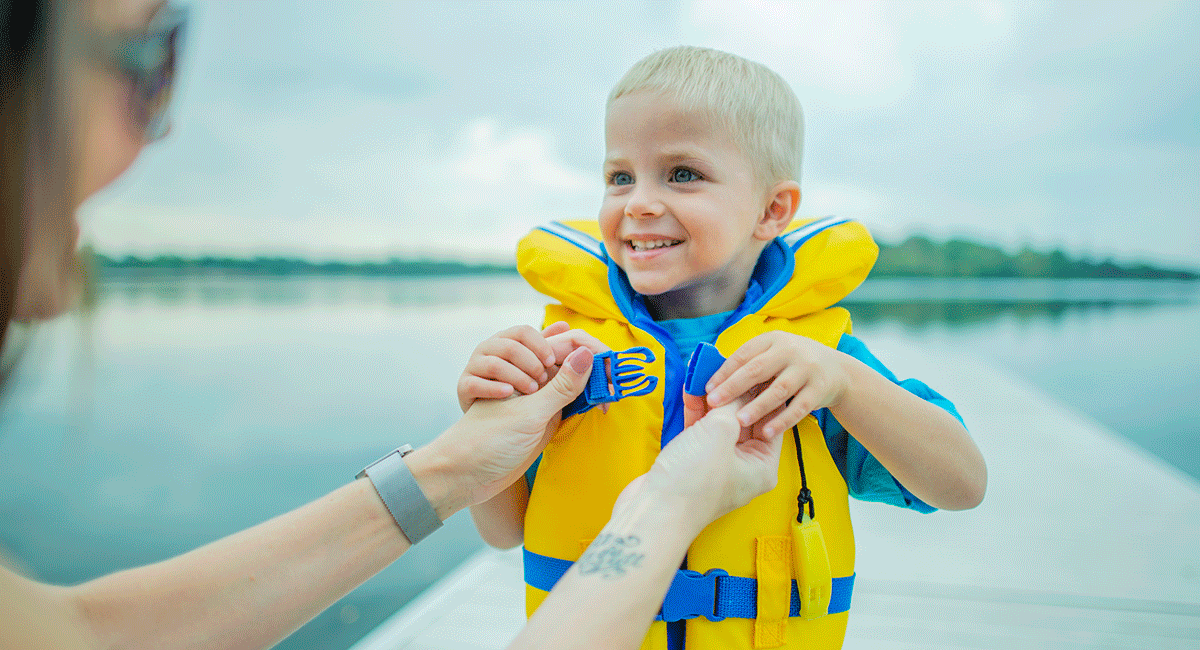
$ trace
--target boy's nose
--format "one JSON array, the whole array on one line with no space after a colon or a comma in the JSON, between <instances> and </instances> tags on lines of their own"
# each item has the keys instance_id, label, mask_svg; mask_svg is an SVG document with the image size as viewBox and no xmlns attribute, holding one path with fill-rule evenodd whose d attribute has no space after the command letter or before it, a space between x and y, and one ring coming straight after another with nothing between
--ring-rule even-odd
<instances>
[{"instance_id":1,"label":"boy's nose","mask_svg":"<svg viewBox=\"0 0 1200 650\"><path fill-rule=\"evenodd\" d=\"M631 218L651 218L661 216L665 211L665 206L657 197L647 190L637 187L629 194L625 209L625 216Z\"/></svg>"}]
</instances>

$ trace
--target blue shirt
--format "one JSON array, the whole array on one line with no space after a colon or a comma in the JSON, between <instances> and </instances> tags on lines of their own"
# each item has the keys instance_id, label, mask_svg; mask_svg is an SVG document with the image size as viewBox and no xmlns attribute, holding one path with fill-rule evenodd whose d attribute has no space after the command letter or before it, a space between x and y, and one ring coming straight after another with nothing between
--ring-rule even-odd
<instances>
[{"instance_id":1,"label":"blue shirt","mask_svg":"<svg viewBox=\"0 0 1200 650\"><path fill-rule=\"evenodd\" d=\"M821 409L814 414L823 432L830 454L847 484L850 495L859 500L885 503L925 513L937 511L902 486L880 462L847 431L827 409ZM857 359L909 392L944 409L961 422L962 418L950 401L917 379L900 380L870 352L860 339L847 334L841 337L836 349ZM695 318L656 321L674 338L685 364L693 349L701 342L714 343L724 322L734 312L724 312ZM526 473L527 483L531 489L541 456Z\"/></svg>"}]
</instances>

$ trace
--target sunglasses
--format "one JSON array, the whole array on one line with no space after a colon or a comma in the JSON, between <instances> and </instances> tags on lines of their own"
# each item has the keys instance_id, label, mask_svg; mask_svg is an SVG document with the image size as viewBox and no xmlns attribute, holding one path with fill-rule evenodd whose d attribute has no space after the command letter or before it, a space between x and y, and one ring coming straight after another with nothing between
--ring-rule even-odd
<instances>
[{"instance_id":1,"label":"sunglasses","mask_svg":"<svg viewBox=\"0 0 1200 650\"><path fill-rule=\"evenodd\" d=\"M185 8L165 5L155 14L146 31L136 35L115 37L104 49L108 59L131 80L133 86L130 98L130 107L133 119L149 142L165 137L170 128L168 112L177 70L177 56L187 27L189 11Z\"/></svg>"}]
</instances>

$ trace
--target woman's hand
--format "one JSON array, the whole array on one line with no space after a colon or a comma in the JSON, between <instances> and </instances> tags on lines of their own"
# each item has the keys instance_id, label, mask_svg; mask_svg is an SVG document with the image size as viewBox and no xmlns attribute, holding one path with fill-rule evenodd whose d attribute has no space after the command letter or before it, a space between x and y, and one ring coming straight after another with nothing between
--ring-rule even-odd
<instances>
[{"instance_id":1,"label":"woman's hand","mask_svg":"<svg viewBox=\"0 0 1200 650\"><path fill-rule=\"evenodd\" d=\"M626 505L651 498L690 513L695 535L714 520L743 505L776 486L782 441L782 435L766 440L760 433L742 429L734 415L750 398L741 397L726 405L713 409L674 438L659 454L650 471L630 483L618 499L614 512Z\"/></svg>"},{"instance_id":2,"label":"woman's hand","mask_svg":"<svg viewBox=\"0 0 1200 650\"><path fill-rule=\"evenodd\" d=\"M780 331L771 331L753 338L733 353L710 379L706 387L708 407L718 407L741 395L749 395L754 399L738 412L738 420L745 425L759 423L765 438L773 438L788 430L811 412L838 404L847 392L850 380L845 367L846 355L806 337Z\"/></svg>"},{"instance_id":3,"label":"woman's hand","mask_svg":"<svg viewBox=\"0 0 1200 650\"><path fill-rule=\"evenodd\" d=\"M743 399L732 404L714 409L664 446L650 471L630 483L616 501L611 519L574 566L560 580L509 650L596 648L638 648L677 571L689 545L707 524L776 485L782 435L769 442L741 430L734 416ZM615 565L621 570L604 570Z\"/></svg>"},{"instance_id":4,"label":"woman's hand","mask_svg":"<svg viewBox=\"0 0 1200 650\"><path fill-rule=\"evenodd\" d=\"M465 413L477 399L504 399L514 394L532 394L547 383L571 352L580 347L588 347L595 355L607 351L608 347L582 329L571 329L565 321L557 321L540 332L527 325L516 326L502 331L480 343L473 352L457 384L457 390L460 406Z\"/></svg>"},{"instance_id":5,"label":"woman's hand","mask_svg":"<svg viewBox=\"0 0 1200 650\"><path fill-rule=\"evenodd\" d=\"M442 520L461 508L483 502L507 487L528 468L547 443L551 432L557 428L563 408L582 392L590 373L593 354L587 347L579 347L567 356L560 369L544 386L532 394L516 396L501 400L479 400L473 403L461 419L428 445L413 452L405 459Z\"/></svg>"}]
</instances>

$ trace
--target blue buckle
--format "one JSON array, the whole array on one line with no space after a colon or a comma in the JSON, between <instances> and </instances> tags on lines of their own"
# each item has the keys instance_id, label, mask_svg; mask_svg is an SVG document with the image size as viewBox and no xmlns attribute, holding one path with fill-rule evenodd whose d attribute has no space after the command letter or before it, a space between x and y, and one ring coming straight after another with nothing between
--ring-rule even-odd
<instances>
[{"instance_id":1,"label":"blue buckle","mask_svg":"<svg viewBox=\"0 0 1200 650\"><path fill-rule=\"evenodd\" d=\"M702 616L713 622L724 620L725 616L717 615L716 610L718 601L717 592L717 578L730 575L721 569L712 569L704 574L692 570L682 569L677 572L664 600L660 614L654 619L670 622L695 618Z\"/></svg>"},{"instance_id":2,"label":"blue buckle","mask_svg":"<svg viewBox=\"0 0 1200 650\"><path fill-rule=\"evenodd\" d=\"M622 351L609 351L594 355L592 373L584 393L586 401L590 405L617 401L625 397L646 395L653 391L657 385L658 377L644 375L645 366L655 360L655 355L646 347L635 347ZM606 359L609 365L606 369Z\"/></svg>"},{"instance_id":3,"label":"blue buckle","mask_svg":"<svg viewBox=\"0 0 1200 650\"><path fill-rule=\"evenodd\" d=\"M708 381L726 361L725 357L720 353L714 345L702 341L695 348L689 358L685 373L684 390L687 394L695 396L704 396L707 392L705 388Z\"/></svg>"},{"instance_id":4,"label":"blue buckle","mask_svg":"<svg viewBox=\"0 0 1200 650\"><path fill-rule=\"evenodd\" d=\"M657 385L658 377L644 375L645 365L655 361L655 355L646 347L635 347L622 351L609 351L593 356L593 378L598 374L606 378L611 374L612 391L610 393L608 381L599 382L594 391L590 381L588 386L587 397L589 404L613 402L628 396L639 396L648 394L654 390ZM605 359L609 359L609 372L605 373Z\"/></svg>"},{"instance_id":5,"label":"blue buckle","mask_svg":"<svg viewBox=\"0 0 1200 650\"><path fill-rule=\"evenodd\" d=\"M609 351L593 355L592 369L583 392L563 409L563 418L588 411L598 404L615 402L625 397L634 397L649 394L657 387L658 378L644 373L646 365L656 360L654 355L647 347L635 347L622 351Z\"/></svg>"}]
</instances>

